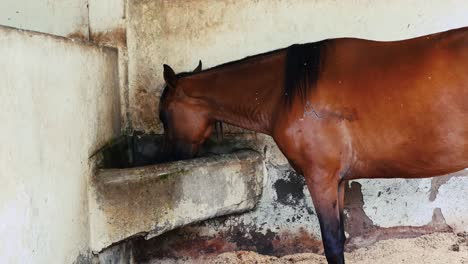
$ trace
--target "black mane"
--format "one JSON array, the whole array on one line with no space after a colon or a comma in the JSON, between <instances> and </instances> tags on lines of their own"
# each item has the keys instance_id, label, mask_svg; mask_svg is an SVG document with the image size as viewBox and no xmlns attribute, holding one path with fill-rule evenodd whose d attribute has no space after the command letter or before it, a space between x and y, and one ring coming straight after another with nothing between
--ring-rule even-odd
<instances>
[{"instance_id":1,"label":"black mane","mask_svg":"<svg viewBox=\"0 0 468 264\"><path fill-rule=\"evenodd\" d=\"M303 102L307 99L310 89L315 87L319 78L322 58L322 52L323 48L326 43L326 40L318 42L303 44L296 44L287 48L285 71L285 80L284 89L286 104L290 106L292 104L294 97L299 97Z\"/></svg>"},{"instance_id":2,"label":"black mane","mask_svg":"<svg viewBox=\"0 0 468 264\"><path fill-rule=\"evenodd\" d=\"M228 62L211 67L198 72L182 72L177 74L177 77L183 78L212 71L221 69L227 67L233 66L241 63L245 63L251 60L259 59L267 57L286 50L290 48L288 47L286 48L282 48L275 50L257 54L255 55L248 56L238 60Z\"/></svg>"},{"instance_id":3,"label":"black mane","mask_svg":"<svg viewBox=\"0 0 468 264\"><path fill-rule=\"evenodd\" d=\"M295 97L298 97L304 102L307 98L310 89L315 87L319 78L322 56L322 52L327 40L317 42L302 44L295 44L286 48L279 49L251 56L246 57L242 59L222 64L197 72L182 72L176 75L178 78L182 78L234 65L234 64L243 63L249 60L261 58L266 56L285 51L286 53L285 72L284 93L286 104L290 106L292 103ZM165 99L167 92L165 87L161 95L161 101Z\"/></svg>"}]
</instances>

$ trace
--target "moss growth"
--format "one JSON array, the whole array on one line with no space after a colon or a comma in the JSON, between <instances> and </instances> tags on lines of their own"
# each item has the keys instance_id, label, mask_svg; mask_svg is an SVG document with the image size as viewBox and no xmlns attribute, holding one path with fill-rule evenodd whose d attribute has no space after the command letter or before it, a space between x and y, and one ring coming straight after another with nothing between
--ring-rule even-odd
<instances>
[{"instance_id":1,"label":"moss growth","mask_svg":"<svg viewBox=\"0 0 468 264\"><path fill-rule=\"evenodd\" d=\"M163 181L169 178L169 177L173 177L185 174L190 170L182 169L180 170L179 170L172 172L165 173L158 176L158 180L159 179Z\"/></svg>"}]
</instances>

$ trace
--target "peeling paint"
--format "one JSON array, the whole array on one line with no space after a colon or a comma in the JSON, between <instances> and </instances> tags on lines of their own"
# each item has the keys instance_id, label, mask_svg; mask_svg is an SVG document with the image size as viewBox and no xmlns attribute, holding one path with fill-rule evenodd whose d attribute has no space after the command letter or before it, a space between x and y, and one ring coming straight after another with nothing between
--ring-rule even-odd
<instances>
[{"instance_id":1,"label":"peeling paint","mask_svg":"<svg viewBox=\"0 0 468 264\"><path fill-rule=\"evenodd\" d=\"M357 182L351 182L351 185L346 184L345 195L345 229L346 233L348 233L350 237L355 237L376 228L376 227L370 218L366 214L363 209L364 203L362 191L362 185Z\"/></svg>"},{"instance_id":2,"label":"peeling paint","mask_svg":"<svg viewBox=\"0 0 468 264\"><path fill-rule=\"evenodd\" d=\"M278 202L284 205L297 206L305 196L304 193L305 180L303 176L290 171L286 178L279 179L272 185L275 189L277 198L277 202Z\"/></svg>"},{"instance_id":3,"label":"peeling paint","mask_svg":"<svg viewBox=\"0 0 468 264\"><path fill-rule=\"evenodd\" d=\"M453 176L447 175L449 176L437 177L432 178L431 183L431 187L429 195L429 201L433 202L436 198L439 191L439 188L450 180Z\"/></svg>"},{"instance_id":4,"label":"peeling paint","mask_svg":"<svg viewBox=\"0 0 468 264\"><path fill-rule=\"evenodd\" d=\"M349 234L349 238L346 244L346 250L349 251L359 248L371 245L381 240L393 238L411 238L433 233L436 232L450 232L453 230L447 224L440 208L434 208L432 219L428 224L421 226L396 226L385 228L375 225L369 217L365 213L363 209L364 203L361 184L357 182L352 182L350 187L347 185L346 200L345 204L346 210L345 230Z\"/></svg>"},{"instance_id":5,"label":"peeling paint","mask_svg":"<svg viewBox=\"0 0 468 264\"><path fill-rule=\"evenodd\" d=\"M412 238L417 237L428 234L439 232L452 232L451 227L447 225L443 216L440 209L436 208L433 213L432 221L426 225L422 226L398 226L386 228L373 228L366 232L356 237L352 237L347 241L346 246L346 251L351 251L355 249L371 245L378 241L393 238Z\"/></svg>"}]
</instances>

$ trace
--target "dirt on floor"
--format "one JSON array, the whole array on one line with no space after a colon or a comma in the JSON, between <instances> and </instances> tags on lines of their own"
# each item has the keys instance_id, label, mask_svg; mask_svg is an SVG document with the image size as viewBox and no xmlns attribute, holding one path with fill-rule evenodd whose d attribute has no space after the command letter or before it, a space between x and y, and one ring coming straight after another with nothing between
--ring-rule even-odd
<instances>
[{"instance_id":1,"label":"dirt on floor","mask_svg":"<svg viewBox=\"0 0 468 264\"><path fill-rule=\"evenodd\" d=\"M410 239L393 239L380 241L370 246L358 249L350 253L345 253L346 263L351 264L404 264L420 263L429 264L468 264L468 233L452 234L454 233L438 233ZM156 260L151 261L150 264L179 264L183 263L204 264L248 264L252 263L261 264L327 264L324 256L308 253L291 255L278 258L276 257L261 255L255 252L241 251L224 253L219 255L195 259L180 259L176 260L172 259Z\"/></svg>"}]
</instances>

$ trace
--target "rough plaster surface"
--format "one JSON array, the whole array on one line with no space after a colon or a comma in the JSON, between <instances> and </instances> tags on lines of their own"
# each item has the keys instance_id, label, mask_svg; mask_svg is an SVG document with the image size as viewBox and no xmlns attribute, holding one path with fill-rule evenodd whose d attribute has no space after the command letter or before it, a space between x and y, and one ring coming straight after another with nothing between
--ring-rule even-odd
<instances>
[{"instance_id":1,"label":"rough plaster surface","mask_svg":"<svg viewBox=\"0 0 468 264\"><path fill-rule=\"evenodd\" d=\"M128 120L128 86L127 73L128 63L126 43L126 0L4 0L0 2L0 24L17 28L31 30L55 35L68 37L72 39L91 42L98 45L107 46L118 48L119 52L119 81L121 101L121 125L123 129L129 129L130 122Z\"/></svg>"},{"instance_id":2,"label":"rough plaster surface","mask_svg":"<svg viewBox=\"0 0 468 264\"><path fill-rule=\"evenodd\" d=\"M81 0L2 0L0 3L0 25L8 26L62 36L66 36L71 35L78 36L88 39L88 15L87 0Z\"/></svg>"},{"instance_id":3,"label":"rough plaster surface","mask_svg":"<svg viewBox=\"0 0 468 264\"><path fill-rule=\"evenodd\" d=\"M466 177L453 177L445 184L440 188L439 193L434 203L434 207L440 207L447 223L457 232L468 232L468 197L467 193L468 187L468 171L464 171Z\"/></svg>"},{"instance_id":4,"label":"rough plaster surface","mask_svg":"<svg viewBox=\"0 0 468 264\"><path fill-rule=\"evenodd\" d=\"M405 225L420 226L426 224L432 220L432 217L434 205L429 200L429 196L431 179L412 180L392 179L387 180L359 180L362 186L362 190L364 201L363 209L368 217L377 225L381 227L401 226Z\"/></svg>"},{"instance_id":5,"label":"rough plaster surface","mask_svg":"<svg viewBox=\"0 0 468 264\"><path fill-rule=\"evenodd\" d=\"M97 252L114 243L127 238L144 234L148 238L160 235L175 228L195 222L222 215L242 212L253 208L261 197L264 169L262 156L256 152L246 150L229 154L175 162L158 165L124 169L100 169L90 187L91 245L92 249Z\"/></svg>"},{"instance_id":6,"label":"rough plaster surface","mask_svg":"<svg viewBox=\"0 0 468 264\"><path fill-rule=\"evenodd\" d=\"M433 209L440 208L443 216L447 224L457 232L468 231L468 198L465 193L468 188L468 171L464 170L456 173L444 176L447 182L438 187L438 190L434 200L431 199L432 189L430 183L440 178L432 178L416 180L403 180L399 179L377 180L358 180L362 185L362 191L364 200L364 204L363 208L367 216L372 220L374 224L380 227L406 226L422 226L432 221Z\"/></svg>"},{"instance_id":7,"label":"rough plaster surface","mask_svg":"<svg viewBox=\"0 0 468 264\"><path fill-rule=\"evenodd\" d=\"M91 34L107 32L116 30L117 28L121 28L125 26L126 10L126 0L88 0L89 6L89 22L91 30Z\"/></svg>"},{"instance_id":8,"label":"rough plaster surface","mask_svg":"<svg viewBox=\"0 0 468 264\"><path fill-rule=\"evenodd\" d=\"M268 178L265 183L263 195L257 208L253 211L241 215L231 216L221 221L213 220L212 222L208 222L203 226L199 235L213 235L213 227L216 226L216 232L226 232L234 226L238 227L247 233L254 230L263 234L270 232L278 233L285 232L298 234L305 231L320 240L320 233L318 221L315 212L310 195L302 177L290 170L288 166L276 166L270 163L266 163Z\"/></svg>"},{"instance_id":9,"label":"rough plaster surface","mask_svg":"<svg viewBox=\"0 0 468 264\"><path fill-rule=\"evenodd\" d=\"M121 122L123 130L130 130L130 125L128 109L129 108L128 93L128 66L127 43L127 30L126 10L127 0L87 0L89 4L89 35L90 41L99 45L114 47L118 49L119 55L119 78L121 109Z\"/></svg>"},{"instance_id":10,"label":"rough plaster surface","mask_svg":"<svg viewBox=\"0 0 468 264\"><path fill-rule=\"evenodd\" d=\"M107 141L120 132L117 62L117 54L115 50L106 48L99 48L71 41L64 38L0 27L0 78L2 82L0 89L0 119L2 126L0 133L0 180L1 184L0 201L0 263L71 263L87 259L89 232L87 190L87 181L92 172L88 158Z\"/></svg>"}]
</instances>

